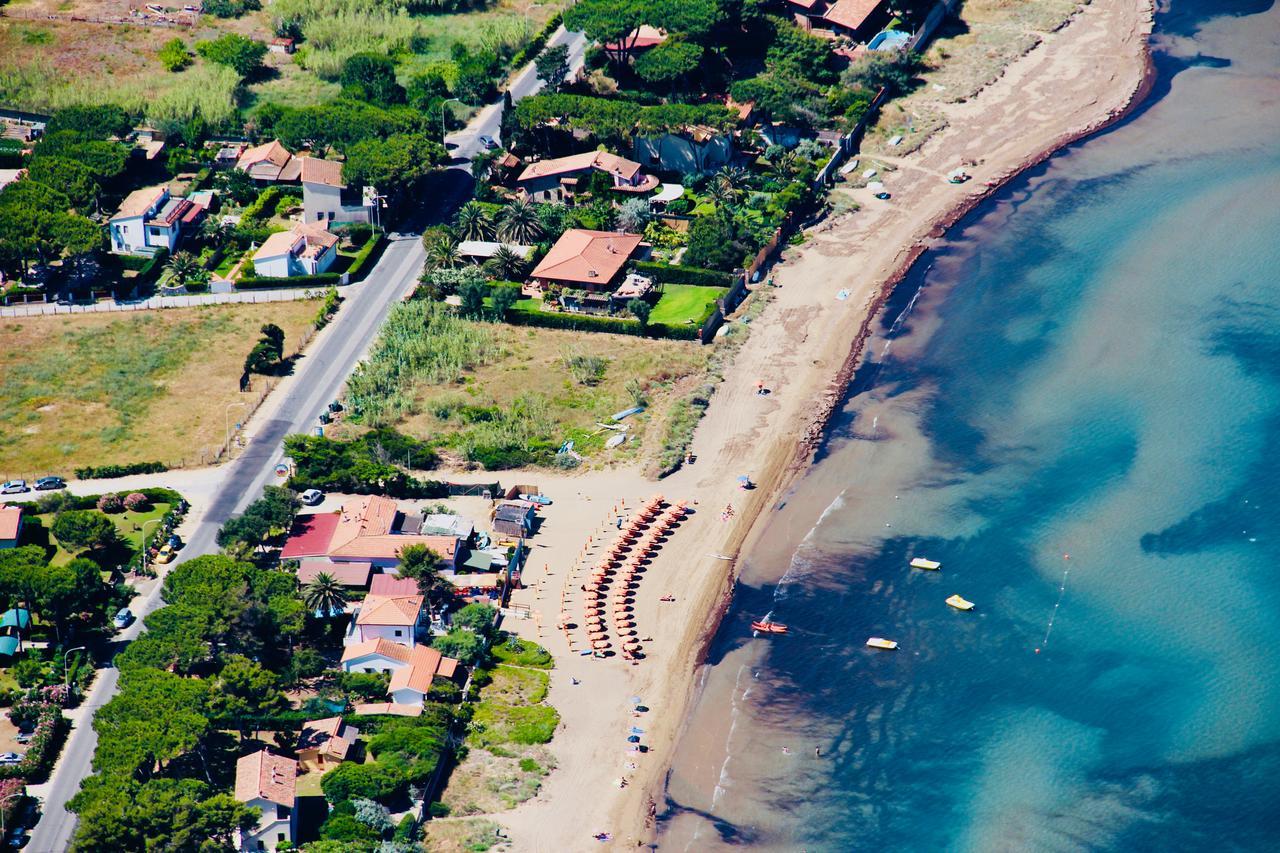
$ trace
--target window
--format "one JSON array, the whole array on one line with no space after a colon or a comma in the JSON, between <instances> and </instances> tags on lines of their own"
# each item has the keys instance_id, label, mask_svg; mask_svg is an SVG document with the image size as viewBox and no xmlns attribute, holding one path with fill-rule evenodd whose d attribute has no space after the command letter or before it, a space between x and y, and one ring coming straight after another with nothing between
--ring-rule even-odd
<instances>
[{"instance_id":1,"label":"window","mask_svg":"<svg viewBox=\"0 0 1280 853\"><path fill-rule=\"evenodd\" d=\"M285 833L281 832L277 832L277 843L283 843L285 840Z\"/></svg>"},{"instance_id":2,"label":"window","mask_svg":"<svg viewBox=\"0 0 1280 853\"><path fill-rule=\"evenodd\" d=\"M398 638L403 636L403 632L398 629L394 631L394 636Z\"/></svg>"},{"instance_id":3,"label":"window","mask_svg":"<svg viewBox=\"0 0 1280 853\"><path fill-rule=\"evenodd\" d=\"M383 674L388 676L392 674L392 670L389 668L384 668L382 671Z\"/></svg>"},{"instance_id":4,"label":"window","mask_svg":"<svg viewBox=\"0 0 1280 853\"><path fill-rule=\"evenodd\" d=\"M290 807L278 804L276 806L276 817L280 820L288 819L291 811Z\"/></svg>"}]
</instances>

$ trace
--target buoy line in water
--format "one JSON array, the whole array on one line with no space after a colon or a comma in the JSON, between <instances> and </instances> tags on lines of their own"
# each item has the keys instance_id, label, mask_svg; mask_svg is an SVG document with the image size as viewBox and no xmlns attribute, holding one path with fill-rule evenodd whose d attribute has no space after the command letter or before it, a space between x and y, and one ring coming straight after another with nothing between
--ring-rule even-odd
<instances>
[{"instance_id":1,"label":"buoy line in water","mask_svg":"<svg viewBox=\"0 0 1280 853\"><path fill-rule=\"evenodd\" d=\"M1071 567L1069 562L1070 558L1069 554L1064 553L1063 558L1065 562L1065 567L1060 587L1059 595L1051 612L1047 625L1045 634L1041 646L1035 649L1035 654L1040 654L1047 646L1056 618L1064 597L1068 578Z\"/></svg>"}]
</instances>

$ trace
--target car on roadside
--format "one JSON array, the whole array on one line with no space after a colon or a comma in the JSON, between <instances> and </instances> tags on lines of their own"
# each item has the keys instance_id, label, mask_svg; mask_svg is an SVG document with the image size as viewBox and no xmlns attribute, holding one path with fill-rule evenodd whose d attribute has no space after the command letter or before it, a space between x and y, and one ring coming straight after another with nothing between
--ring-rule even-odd
<instances>
[{"instance_id":1,"label":"car on roadside","mask_svg":"<svg viewBox=\"0 0 1280 853\"><path fill-rule=\"evenodd\" d=\"M324 494L319 489L306 489L300 496L300 500L304 505L311 506L319 505L324 500Z\"/></svg>"},{"instance_id":2,"label":"car on roadside","mask_svg":"<svg viewBox=\"0 0 1280 853\"><path fill-rule=\"evenodd\" d=\"M153 561L159 564L166 564L172 561L176 555L176 549L166 542L159 550Z\"/></svg>"},{"instance_id":3,"label":"car on roadside","mask_svg":"<svg viewBox=\"0 0 1280 853\"><path fill-rule=\"evenodd\" d=\"M174 533L168 537L167 544L176 550L180 550L184 544L181 538L178 534Z\"/></svg>"},{"instance_id":4,"label":"car on roadside","mask_svg":"<svg viewBox=\"0 0 1280 853\"><path fill-rule=\"evenodd\" d=\"M0 487L0 493L7 494L17 494L29 491L29 487L26 481L21 479L17 479L4 482L2 487Z\"/></svg>"},{"instance_id":5,"label":"car on roadside","mask_svg":"<svg viewBox=\"0 0 1280 853\"><path fill-rule=\"evenodd\" d=\"M487 150L496 150L499 146L497 142L492 136L486 135L481 135L477 138L479 143L479 144Z\"/></svg>"},{"instance_id":6,"label":"car on roadside","mask_svg":"<svg viewBox=\"0 0 1280 853\"><path fill-rule=\"evenodd\" d=\"M28 732L26 733L21 733L16 736L15 741L20 744L28 744L34 737L34 732Z\"/></svg>"},{"instance_id":7,"label":"car on roadside","mask_svg":"<svg viewBox=\"0 0 1280 853\"><path fill-rule=\"evenodd\" d=\"M14 826L6 832L5 841L5 846L11 849L19 849L25 846L28 840L27 831L26 826Z\"/></svg>"},{"instance_id":8,"label":"car on roadside","mask_svg":"<svg viewBox=\"0 0 1280 853\"><path fill-rule=\"evenodd\" d=\"M8 752L4 753L0 753L0 766L10 766L18 764L24 760L24 756L15 752Z\"/></svg>"},{"instance_id":9,"label":"car on roadside","mask_svg":"<svg viewBox=\"0 0 1280 853\"><path fill-rule=\"evenodd\" d=\"M134 620L134 616L128 607L119 610L114 616L112 621L116 628L123 629L129 626Z\"/></svg>"},{"instance_id":10,"label":"car on roadside","mask_svg":"<svg viewBox=\"0 0 1280 853\"><path fill-rule=\"evenodd\" d=\"M52 490L65 488L66 484L65 480L58 476L46 476L36 480L33 487L37 490Z\"/></svg>"}]
</instances>

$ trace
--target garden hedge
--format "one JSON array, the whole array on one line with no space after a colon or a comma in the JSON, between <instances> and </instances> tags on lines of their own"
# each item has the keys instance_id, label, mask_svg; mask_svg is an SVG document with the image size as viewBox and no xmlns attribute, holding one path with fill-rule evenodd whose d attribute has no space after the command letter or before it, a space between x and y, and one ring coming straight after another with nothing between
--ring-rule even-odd
<instances>
[{"instance_id":1,"label":"garden hedge","mask_svg":"<svg viewBox=\"0 0 1280 853\"><path fill-rule=\"evenodd\" d=\"M642 275L650 276L660 283L682 284L721 287L731 287L733 279L732 274L700 267L673 265L647 261L636 261L634 265L636 272Z\"/></svg>"},{"instance_id":2,"label":"garden hedge","mask_svg":"<svg viewBox=\"0 0 1280 853\"><path fill-rule=\"evenodd\" d=\"M512 69L517 72L527 63L532 60L541 52L552 35L562 22L562 13L557 12L547 23L539 33L522 49L516 53L511 62Z\"/></svg>"},{"instance_id":3,"label":"garden hedge","mask_svg":"<svg viewBox=\"0 0 1280 853\"><path fill-rule=\"evenodd\" d=\"M235 281L236 290L263 289L327 286L336 285L341 281L341 275L337 273L322 273L324 274L284 277L244 277Z\"/></svg>"},{"instance_id":4,"label":"garden hedge","mask_svg":"<svg viewBox=\"0 0 1280 853\"><path fill-rule=\"evenodd\" d=\"M546 312L515 307L509 310L504 318L507 323L515 325L600 332L656 338L663 338L679 340L696 340L700 338L701 324L680 326L658 323L652 323L643 328L637 320L564 312Z\"/></svg>"},{"instance_id":5,"label":"garden hedge","mask_svg":"<svg viewBox=\"0 0 1280 853\"><path fill-rule=\"evenodd\" d=\"M255 200L245 207L241 215L241 221L264 219L263 213L269 208L273 211L281 193L281 187L273 185L263 190Z\"/></svg>"},{"instance_id":6,"label":"garden hedge","mask_svg":"<svg viewBox=\"0 0 1280 853\"><path fill-rule=\"evenodd\" d=\"M386 243L383 232L379 230L375 230L370 237L359 250L347 270L349 283L361 280L363 271L367 268L372 269L376 264Z\"/></svg>"},{"instance_id":7,"label":"garden hedge","mask_svg":"<svg viewBox=\"0 0 1280 853\"><path fill-rule=\"evenodd\" d=\"M96 479L113 478L138 474L145 474L158 473L168 470L169 466L161 462L152 461L117 465L88 466L75 469L75 476L79 479Z\"/></svg>"}]
</instances>

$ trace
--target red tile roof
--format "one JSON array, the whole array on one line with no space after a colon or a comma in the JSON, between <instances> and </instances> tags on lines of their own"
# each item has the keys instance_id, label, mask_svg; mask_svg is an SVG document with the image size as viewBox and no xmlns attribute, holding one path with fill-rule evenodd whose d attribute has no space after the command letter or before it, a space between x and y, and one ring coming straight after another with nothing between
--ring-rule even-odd
<instances>
[{"instance_id":1,"label":"red tile roof","mask_svg":"<svg viewBox=\"0 0 1280 853\"><path fill-rule=\"evenodd\" d=\"M21 507L11 506L0 507L0 540L17 540L20 532L23 511Z\"/></svg>"},{"instance_id":2,"label":"red tile roof","mask_svg":"<svg viewBox=\"0 0 1280 853\"><path fill-rule=\"evenodd\" d=\"M592 169L617 175L629 181L641 170L641 164L608 152L600 151L592 151L583 153L531 163L519 176L518 181L522 182L538 178L584 171Z\"/></svg>"},{"instance_id":3,"label":"red tile roof","mask_svg":"<svg viewBox=\"0 0 1280 853\"><path fill-rule=\"evenodd\" d=\"M855 30L862 26L873 13L883 4L886 0L836 0L824 14L822 19L851 30Z\"/></svg>"},{"instance_id":4,"label":"red tile roof","mask_svg":"<svg viewBox=\"0 0 1280 853\"><path fill-rule=\"evenodd\" d=\"M393 672L389 684L388 692L406 689L425 695L429 689L436 674L451 678L458 665L458 661L445 657L438 651L428 646L418 645L412 651L409 665Z\"/></svg>"},{"instance_id":5,"label":"red tile roof","mask_svg":"<svg viewBox=\"0 0 1280 853\"><path fill-rule=\"evenodd\" d=\"M408 646L383 638L379 638L347 646L344 650L341 661L345 662L369 655L377 655L388 659L405 663L410 660L411 650Z\"/></svg>"},{"instance_id":6,"label":"red tile roof","mask_svg":"<svg viewBox=\"0 0 1280 853\"><path fill-rule=\"evenodd\" d=\"M412 595L392 596L368 595L361 605L355 621L357 625L389 626L416 625L425 599L420 595Z\"/></svg>"},{"instance_id":7,"label":"red tile roof","mask_svg":"<svg viewBox=\"0 0 1280 853\"><path fill-rule=\"evenodd\" d=\"M281 554L281 559L297 559L305 557L319 557L327 555L330 542L339 523L339 514L337 512L297 516L289 537Z\"/></svg>"},{"instance_id":8,"label":"red tile roof","mask_svg":"<svg viewBox=\"0 0 1280 853\"><path fill-rule=\"evenodd\" d=\"M358 715L393 715L411 717L421 716L423 710L423 706L386 702L384 703L374 703L358 704L353 707L354 713Z\"/></svg>"},{"instance_id":9,"label":"red tile roof","mask_svg":"<svg viewBox=\"0 0 1280 853\"><path fill-rule=\"evenodd\" d=\"M309 750L313 749L326 756L344 761L359 731L349 726L344 727L340 715L324 719L304 722L294 751Z\"/></svg>"},{"instance_id":10,"label":"red tile roof","mask_svg":"<svg viewBox=\"0 0 1280 853\"><path fill-rule=\"evenodd\" d=\"M235 796L238 801L246 803L259 798L284 806L293 807L296 799L295 790L297 770L297 760L277 755L265 750L241 757L237 762L236 771Z\"/></svg>"},{"instance_id":11,"label":"red tile roof","mask_svg":"<svg viewBox=\"0 0 1280 853\"><path fill-rule=\"evenodd\" d=\"M391 574L381 573L372 576L370 587L370 594L387 596L398 595L414 595L418 593L417 581L410 578L401 578Z\"/></svg>"},{"instance_id":12,"label":"red tile roof","mask_svg":"<svg viewBox=\"0 0 1280 853\"><path fill-rule=\"evenodd\" d=\"M318 574L325 573L330 575L341 584L346 586L363 587L368 586L373 565L367 562L333 563L323 560L303 560L297 572L297 577L300 584L310 583Z\"/></svg>"},{"instance_id":13,"label":"red tile roof","mask_svg":"<svg viewBox=\"0 0 1280 853\"><path fill-rule=\"evenodd\" d=\"M576 229L567 230L532 272L531 277L585 284L605 285L613 279L627 262L642 240L641 235Z\"/></svg>"},{"instance_id":14,"label":"red tile roof","mask_svg":"<svg viewBox=\"0 0 1280 853\"><path fill-rule=\"evenodd\" d=\"M306 157L301 159L301 179L303 183L316 183L338 188L342 188L346 186L342 178L342 163L313 157Z\"/></svg>"}]
</instances>

